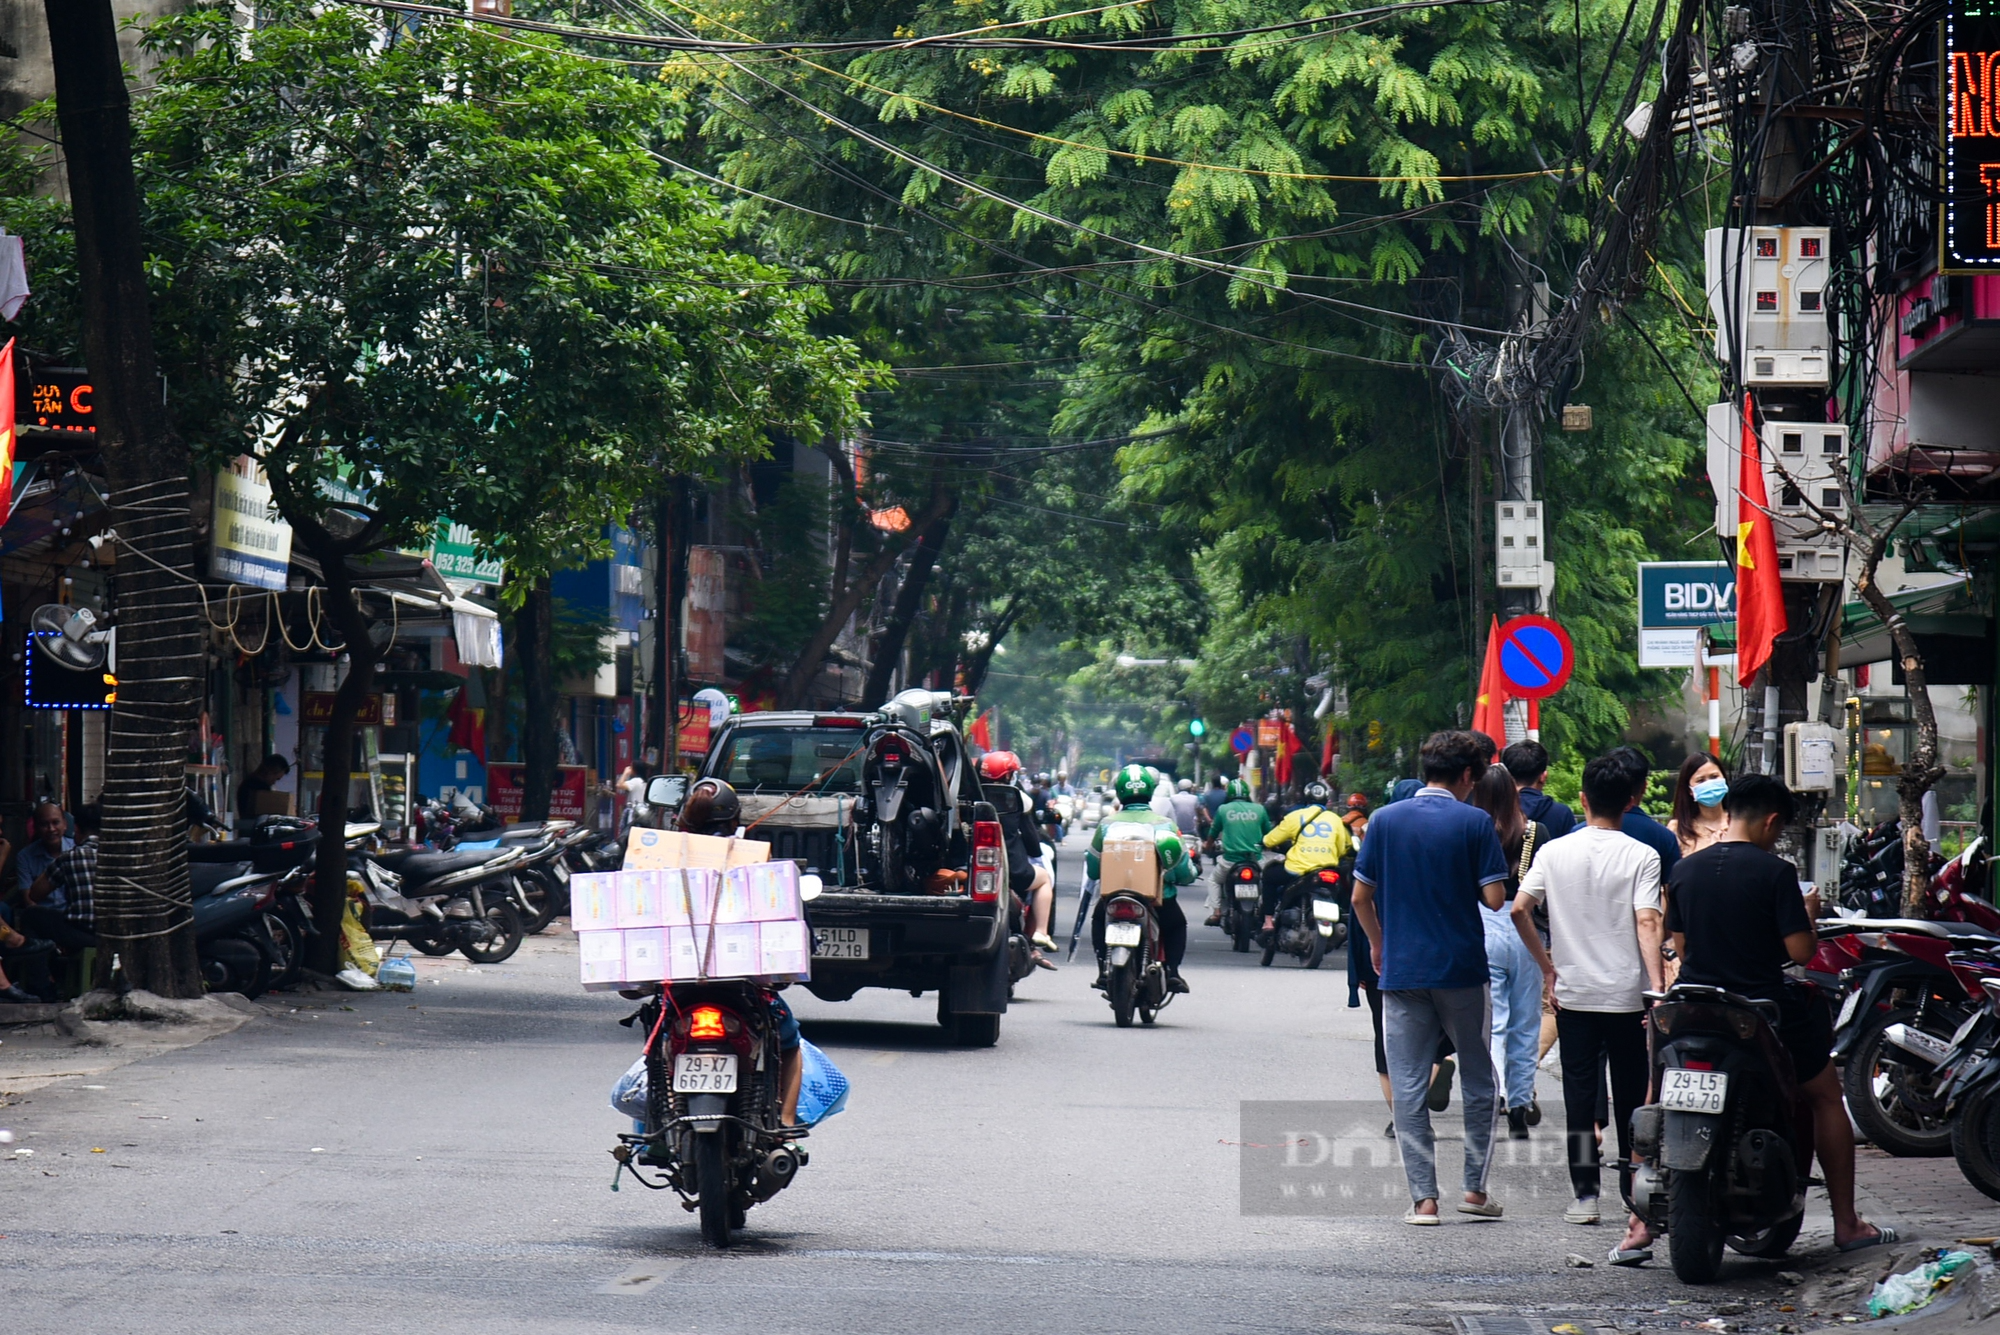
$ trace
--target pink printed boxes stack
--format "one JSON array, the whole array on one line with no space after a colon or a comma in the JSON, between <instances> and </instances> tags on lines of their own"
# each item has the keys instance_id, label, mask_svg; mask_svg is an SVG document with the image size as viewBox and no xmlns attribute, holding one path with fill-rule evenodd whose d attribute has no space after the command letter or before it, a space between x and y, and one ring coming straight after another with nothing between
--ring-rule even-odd
<instances>
[{"instance_id":1,"label":"pink printed boxes stack","mask_svg":"<svg viewBox=\"0 0 2000 1335\"><path fill-rule=\"evenodd\" d=\"M785 860L756 862L723 870L707 867L629 869L613 873L580 873L571 882L572 923L579 940L581 980L586 990L607 990L638 983L751 977L772 982L804 981L810 975L810 937L805 923L796 863Z\"/></svg>"}]
</instances>

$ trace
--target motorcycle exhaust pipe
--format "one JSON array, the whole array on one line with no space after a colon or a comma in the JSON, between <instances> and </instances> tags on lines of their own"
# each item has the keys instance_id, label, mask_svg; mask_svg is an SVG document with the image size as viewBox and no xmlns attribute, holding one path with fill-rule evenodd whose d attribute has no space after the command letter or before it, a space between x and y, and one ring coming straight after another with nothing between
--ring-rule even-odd
<instances>
[{"instance_id":1,"label":"motorcycle exhaust pipe","mask_svg":"<svg viewBox=\"0 0 2000 1335\"><path fill-rule=\"evenodd\" d=\"M766 1201L790 1184L800 1165L796 1152L790 1146L779 1146L769 1151L759 1162L750 1194L754 1201Z\"/></svg>"},{"instance_id":2,"label":"motorcycle exhaust pipe","mask_svg":"<svg viewBox=\"0 0 2000 1335\"><path fill-rule=\"evenodd\" d=\"M1934 1067L1942 1062L1951 1050L1949 1042L1901 1023L1888 1026L1883 1032L1884 1041Z\"/></svg>"}]
</instances>

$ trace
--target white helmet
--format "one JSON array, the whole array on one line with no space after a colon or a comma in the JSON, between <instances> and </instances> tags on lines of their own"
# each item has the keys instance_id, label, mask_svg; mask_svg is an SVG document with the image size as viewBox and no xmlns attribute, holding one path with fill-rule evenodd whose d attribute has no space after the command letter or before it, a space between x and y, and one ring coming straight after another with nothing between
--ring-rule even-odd
<instances>
[{"instance_id":1,"label":"white helmet","mask_svg":"<svg viewBox=\"0 0 2000 1335\"><path fill-rule=\"evenodd\" d=\"M1182 792L1191 792L1194 786L1191 780L1186 778L1181 778L1177 785L1177 791Z\"/></svg>"}]
</instances>

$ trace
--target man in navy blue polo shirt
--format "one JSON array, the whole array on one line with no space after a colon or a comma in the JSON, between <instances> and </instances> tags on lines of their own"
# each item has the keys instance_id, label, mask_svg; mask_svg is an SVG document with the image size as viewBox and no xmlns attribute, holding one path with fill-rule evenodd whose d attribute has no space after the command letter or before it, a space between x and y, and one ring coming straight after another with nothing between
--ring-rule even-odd
<instances>
[{"instance_id":1,"label":"man in navy blue polo shirt","mask_svg":"<svg viewBox=\"0 0 2000 1335\"><path fill-rule=\"evenodd\" d=\"M1441 1223L1428 1090L1440 1037L1449 1036L1460 1055L1465 1135L1464 1192L1460 1213L1498 1219L1503 1208L1484 1191L1498 1106L1489 1049L1490 1003L1481 906L1501 908L1509 869L1490 816L1463 801L1486 766L1478 739L1463 731L1434 733L1419 753L1425 786L1407 800L1385 805L1372 820L1355 868L1353 913L1368 941L1380 980L1385 1044L1399 1143L1414 1205L1404 1221L1418 1226Z\"/></svg>"}]
</instances>

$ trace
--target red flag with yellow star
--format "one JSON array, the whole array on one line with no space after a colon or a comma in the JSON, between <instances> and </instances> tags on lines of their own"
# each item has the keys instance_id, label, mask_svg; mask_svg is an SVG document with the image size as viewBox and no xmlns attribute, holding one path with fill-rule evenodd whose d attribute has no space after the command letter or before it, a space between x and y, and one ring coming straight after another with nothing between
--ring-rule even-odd
<instances>
[{"instance_id":1,"label":"red flag with yellow star","mask_svg":"<svg viewBox=\"0 0 2000 1335\"><path fill-rule=\"evenodd\" d=\"M1496 615L1492 621L1482 670L1481 681L1471 725L1473 730L1484 733L1502 748L1507 744L1504 709L1507 699L1501 667L1499 624Z\"/></svg>"},{"instance_id":2,"label":"red flag with yellow star","mask_svg":"<svg viewBox=\"0 0 2000 1335\"><path fill-rule=\"evenodd\" d=\"M1752 396L1744 394L1738 498L1736 577L1737 619L1737 671L1740 684L1747 686L1771 656L1775 639L1788 628L1763 470L1759 437L1754 424Z\"/></svg>"},{"instance_id":3,"label":"red flag with yellow star","mask_svg":"<svg viewBox=\"0 0 2000 1335\"><path fill-rule=\"evenodd\" d=\"M0 525L11 515L13 496L13 466L15 453L16 413L16 383L14 365L15 340L9 340L4 349L0 349Z\"/></svg>"}]
</instances>

